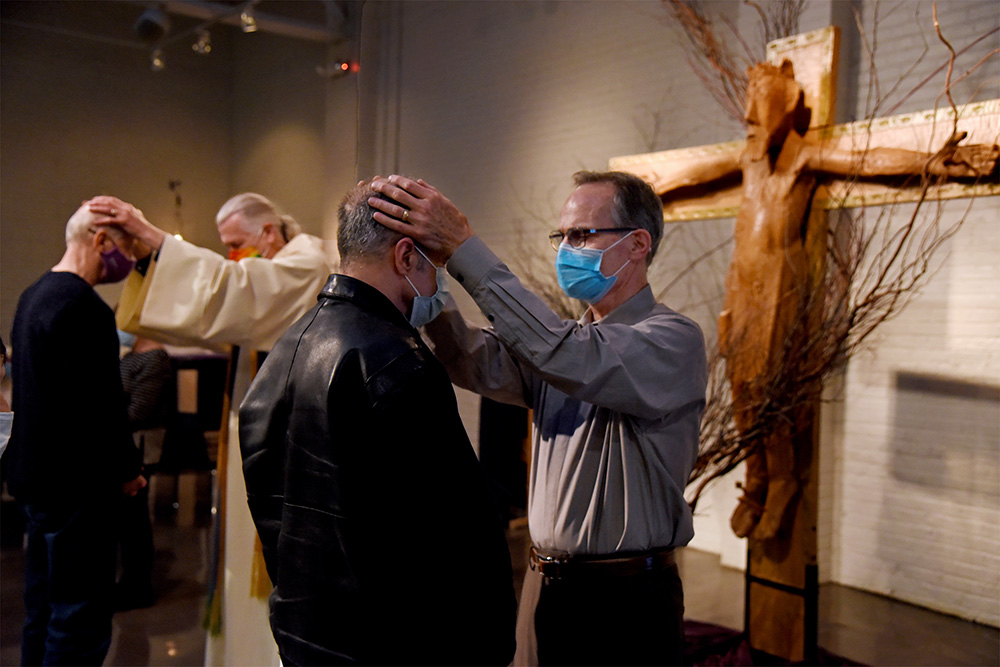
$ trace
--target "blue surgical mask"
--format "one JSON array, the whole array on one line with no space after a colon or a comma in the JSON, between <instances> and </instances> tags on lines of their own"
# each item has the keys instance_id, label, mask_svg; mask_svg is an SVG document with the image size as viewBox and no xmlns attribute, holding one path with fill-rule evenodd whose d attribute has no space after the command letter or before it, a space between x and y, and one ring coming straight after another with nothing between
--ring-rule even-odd
<instances>
[{"instance_id":1,"label":"blue surgical mask","mask_svg":"<svg viewBox=\"0 0 1000 667\"><path fill-rule=\"evenodd\" d=\"M410 321L411 325L418 328L430 322L442 312L448 296L448 284L446 270L442 267L437 267L418 247L414 246L417 251L436 270L436 292L430 296L422 296L408 276L404 276L416 293L411 310Z\"/></svg>"},{"instance_id":2,"label":"blue surgical mask","mask_svg":"<svg viewBox=\"0 0 1000 667\"><path fill-rule=\"evenodd\" d=\"M600 270L604 253L630 236L631 232L604 250L589 248L574 248L564 241L559 247L555 264L556 268L558 283L567 296L593 304L599 302L608 292L617 280L617 275L630 263L628 259L612 276L605 276Z\"/></svg>"},{"instance_id":3,"label":"blue surgical mask","mask_svg":"<svg viewBox=\"0 0 1000 667\"><path fill-rule=\"evenodd\" d=\"M118 330L117 333L120 346L123 347L132 348L135 344L136 338L134 334L120 330Z\"/></svg>"}]
</instances>

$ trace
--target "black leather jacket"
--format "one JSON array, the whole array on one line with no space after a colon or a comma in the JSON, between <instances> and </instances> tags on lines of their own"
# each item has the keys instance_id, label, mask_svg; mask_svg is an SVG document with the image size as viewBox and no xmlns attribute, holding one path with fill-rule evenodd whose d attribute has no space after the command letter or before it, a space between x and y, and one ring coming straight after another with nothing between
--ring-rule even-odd
<instances>
[{"instance_id":1,"label":"black leather jacket","mask_svg":"<svg viewBox=\"0 0 1000 667\"><path fill-rule=\"evenodd\" d=\"M513 657L515 605L509 554L498 514L457 411L455 395L445 371L398 309L380 292L360 280L334 274L323 289L316 305L283 335L268 356L240 408L240 440L250 510L262 541L268 572L275 586L270 599L270 621L284 665L358 662L373 664L508 664Z\"/></svg>"}]
</instances>

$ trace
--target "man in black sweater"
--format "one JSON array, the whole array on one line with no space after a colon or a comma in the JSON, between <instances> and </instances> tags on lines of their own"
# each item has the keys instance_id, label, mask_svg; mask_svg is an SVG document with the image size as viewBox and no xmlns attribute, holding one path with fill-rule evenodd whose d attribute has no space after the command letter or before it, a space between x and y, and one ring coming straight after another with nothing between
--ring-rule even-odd
<instances>
[{"instance_id":1,"label":"man in black sweater","mask_svg":"<svg viewBox=\"0 0 1000 667\"><path fill-rule=\"evenodd\" d=\"M116 560L115 508L120 495L135 495L145 484L129 426L119 370L118 343L113 312L93 289L94 284L122 280L131 268L128 241L114 230L93 225L94 214L84 205L70 219L66 227L66 250L60 262L21 294L12 327L13 363L13 407L18 416L4 461L8 487L27 518L25 593L26 616L22 641L22 664L58 664L101 665L110 646L112 599Z\"/></svg>"}]
</instances>

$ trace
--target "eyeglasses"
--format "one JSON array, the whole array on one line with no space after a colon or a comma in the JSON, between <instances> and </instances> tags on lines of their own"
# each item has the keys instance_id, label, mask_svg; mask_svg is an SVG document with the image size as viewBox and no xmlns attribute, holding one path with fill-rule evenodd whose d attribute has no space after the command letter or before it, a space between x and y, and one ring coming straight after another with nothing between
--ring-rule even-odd
<instances>
[{"instance_id":1,"label":"eyeglasses","mask_svg":"<svg viewBox=\"0 0 1000 667\"><path fill-rule=\"evenodd\" d=\"M557 250L564 240L573 248L583 248L588 238L593 234L606 233L620 233L633 231L638 228L613 227L615 228L590 229L578 228L572 228L565 233L561 231L557 230L552 231L548 236L553 249Z\"/></svg>"}]
</instances>

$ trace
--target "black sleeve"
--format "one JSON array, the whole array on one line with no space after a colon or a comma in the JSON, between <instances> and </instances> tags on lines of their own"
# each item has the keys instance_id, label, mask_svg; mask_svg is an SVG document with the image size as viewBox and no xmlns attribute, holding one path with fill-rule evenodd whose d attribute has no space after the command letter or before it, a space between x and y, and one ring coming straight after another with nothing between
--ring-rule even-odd
<instances>
[{"instance_id":1,"label":"black sleeve","mask_svg":"<svg viewBox=\"0 0 1000 667\"><path fill-rule=\"evenodd\" d=\"M140 474L141 463L128 421L127 406L120 375L119 348L113 313L95 292L91 297L99 303L79 300L81 308L68 311L68 321L63 323L61 329L72 342L67 348L80 357L78 364L68 365L67 369L79 369L80 376L68 382L78 394L67 399L79 403L88 414L88 421L94 428L93 440L87 445L90 450L81 454L93 457L96 466L105 466L117 484L132 480Z\"/></svg>"},{"instance_id":2,"label":"black sleeve","mask_svg":"<svg viewBox=\"0 0 1000 667\"><path fill-rule=\"evenodd\" d=\"M265 564L272 583L277 581L277 545L281 527L285 479L285 440L289 424L289 409L283 391L293 355L277 353L285 342L280 340L259 371L239 408L239 441L249 508L262 545Z\"/></svg>"}]
</instances>

